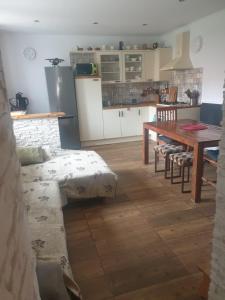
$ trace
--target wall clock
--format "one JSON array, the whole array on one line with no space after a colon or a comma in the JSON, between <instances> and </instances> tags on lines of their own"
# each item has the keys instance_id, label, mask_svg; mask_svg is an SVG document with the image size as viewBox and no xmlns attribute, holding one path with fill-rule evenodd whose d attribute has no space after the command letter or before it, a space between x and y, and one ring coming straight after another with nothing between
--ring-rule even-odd
<instances>
[{"instance_id":1,"label":"wall clock","mask_svg":"<svg viewBox=\"0 0 225 300\"><path fill-rule=\"evenodd\" d=\"M191 47L193 53L197 53L201 51L200 50L202 49L203 44L203 40L202 36L198 35L200 36L197 36L192 40Z\"/></svg>"},{"instance_id":2,"label":"wall clock","mask_svg":"<svg viewBox=\"0 0 225 300\"><path fill-rule=\"evenodd\" d=\"M35 59L36 57L36 50L34 48L30 47L26 47L23 52L23 54L26 59L31 61Z\"/></svg>"}]
</instances>

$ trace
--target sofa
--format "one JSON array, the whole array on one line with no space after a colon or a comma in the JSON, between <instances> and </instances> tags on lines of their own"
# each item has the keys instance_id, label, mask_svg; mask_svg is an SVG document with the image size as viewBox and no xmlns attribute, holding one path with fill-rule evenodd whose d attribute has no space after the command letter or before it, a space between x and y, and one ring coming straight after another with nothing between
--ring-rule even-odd
<instances>
[{"instance_id":1,"label":"sofa","mask_svg":"<svg viewBox=\"0 0 225 300\"><path fill-rule=\"evenodd\" d=\"M63 150L60 149L47 153L47 159L44 163L28 165L29 166L23 166L21 173L23 182L52 181L52 180L58 182L61 191L64 195L64 199L71 199L74 201L77 199L93 198L100 197L115 197L116 191L117 176L111 170L102 158L94 151Z\"/></svg>"},{"instance_id":2,"label":"sofa","mask_svg":"<svg viewBox=\"0 0 225 300\"><path fill-rule=\"evenodd\" d=\"M68 198L75 200L87 198L102 197L115 197L117 177L110 169L103 160L96 152L92 151L58 150L48 155L46 161L42 163L26 165L21 167L21 171L24 197L24 201L28 215L28 220L31 233L31 246L37 261L54 262L60 266L63 274L62 278L66 287L73 299L82 299L80 290L73 277L69 262L66 243L66 238L63 217L62 208L67 202Z\"/></svg>"}]
</instances>

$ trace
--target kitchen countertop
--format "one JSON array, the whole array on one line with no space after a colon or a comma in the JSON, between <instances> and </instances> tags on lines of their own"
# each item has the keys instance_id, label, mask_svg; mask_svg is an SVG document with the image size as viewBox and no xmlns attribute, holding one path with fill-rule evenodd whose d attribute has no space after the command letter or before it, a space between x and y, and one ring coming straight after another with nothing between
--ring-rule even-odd
<instances>
[{"instance_id":1,"label":"kitchen countertop","mask_svg":"<svg viewBox=\"0 0 225 300\"><path fill-rule=\"evenodd\" d=\"M103 107L103 110L116 109L124 108L141 107L149 107L147 106L154 107L167 107L165 106L172 107L169 105L162 105L156 102L142 102L144 103L132 104L121 104L105 107ZM173 106L178 108L176 109L193 108L199 107L202 105L198 105L192 106L187 104L187 105L182 104L180 105L175 105Z\"/></svg>"},{"instance_id":2,"label":"kitchen countertop","mask_svg":"<svg viewBox=\"0 0 225 300\"><path fill-rule=\"evenodd\" d=\"M155 107L157 106L157 103L155 102L142 102L144 103L132 104L121 104L105 107L103 107L103 110L116 109L125 108L140 107L144 107L148 106Z\"/></svg>"},{"instance_id":3,"label":"kitchen countertop","mask_svg":"<svg viewBox=\"0 0 225 300\"><path fill-rule=\"evenodd\" d=\"M49 113L45 113L31 114L17 115L13 115L15 114L11 113L11 116L13 120L18 120L31 119L35 119L52 118L56 118L60 117L65 116L65 113L63 112L53 112Z\"/></svg>"}]
</instances>

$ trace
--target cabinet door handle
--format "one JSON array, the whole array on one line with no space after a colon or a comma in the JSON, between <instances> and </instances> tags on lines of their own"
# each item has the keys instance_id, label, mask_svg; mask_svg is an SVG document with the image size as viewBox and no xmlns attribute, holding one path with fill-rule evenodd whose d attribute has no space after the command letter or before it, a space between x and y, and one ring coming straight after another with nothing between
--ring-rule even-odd
<instances>
[{"instance_id":1,"label":"cabinet door handle","mask_svg":"<svg viewBox=\"0 0 225 300\"><path fill-rule=\"evenodd\" d=\"M119 82L118 83L122 81L118 80L115 80L115 82Z\"/></svg>"},{"instance_id":2,"label":"cabinet door handle","mask_svg":"<svg viewBox=\"0 0 225 300\"><path fill-rule=\"evenodd\" d=\"M120 111L118 113L120 118Z\"/></svg>"},{"instance_id":3,"label":"cabinet door handle","mask_svg":"<svg viewBox=\"0 0 225 300\"><path fill-rule=\"evenodd\" d=\"M124 115L123 111L122 110L121 112L122 118Z\"/></svg>"},{"instance_id":4,"label":"cabinet door handle","mask_svg":"<svg viewBox=\"0 0 225 300\"><path fill-rule=\"evenodd\" d=\"M140 117L141 113L140 109L139 108L138 113Z\"/></svg>"},{"instance_id":5,"label":"cabinet door handle","mask_svg":"<svg viewBox=\"0 0 225 300\"><path fill-rule=\"evenodd\" d=\"M93 81L100 81L98 80L100 79L97 78L93 79Z\"/></svg>"}]
</instances>

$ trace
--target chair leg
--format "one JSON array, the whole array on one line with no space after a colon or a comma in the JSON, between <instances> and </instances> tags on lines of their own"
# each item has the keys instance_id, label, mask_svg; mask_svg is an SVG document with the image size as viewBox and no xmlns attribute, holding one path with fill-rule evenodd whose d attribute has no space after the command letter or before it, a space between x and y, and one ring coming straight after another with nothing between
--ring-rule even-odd
<instances>
[{"instance_id":1,"label":"chair leg","mask_svg":"<svg viewBox=\"0 0 225 300\"><path fill-rule=\"evenodd\" d=\"M164 175L165 179L170 179L170 176L167 175L168 171L170 171L170 161L168 155L166 155L165 160L165 170Z\"/></svg>"},{"instance_id":2,"label":"chair leg","mask_svg":"<svg viewBox=\"0 0 225 300\"><path fill-rule=\"evenodd\" d=\"M158 154L155 150L155 174L157 171L157 162L158 158Z\"/></svg>"},{"instance_id":3,"label":"chair leg","mask_svg":"<svg viewBox=\"0 0 225 300\"><path fill-rule=\"evenodd\" d=\"M171 181L171 184L179 184L182 182L180 181L176 181L175 183L174 179L176 178L180 178L181 176L181 168L179 165L179 174L175 176L174 175L174 163L172 159L171 162L171 179L170 177Z\"/></svg>"},{"instance_id":4,"label":"chair leg","mask_svg":"<svg viewBox=\"0 0 225 300\"><path fill-rule=\"evenodd\" d=\"M191 191L189 190L185 191L184 186L184 184L189 182L190 176L190 166L187 166L188 170L187 181L185 181L185 166L182 166L182 176L181 189L182 193L190 193Z\"/></svg>"},{"instance_id":5,"label":"chair leg","mask_svg":"<svg viewBox=\"0 0 225 300\"><path fill-rule=\"evenodd\" d=\"M173 181L173 176L174 164L173 160L171 160L171 184L175 183Z\"/></svg>"},{"instance_id":6,"label":"chair leg","mask_svg":"<svg viewBox=\"0 0 225 300\"><path fill-rule=\"evenodd\" d=\"M160 172L165 172L165 169L160 170L159 171L157 167L159 159L159 154L156 150L155 153L155 173Z\"/></svg>"}]
</instances>

